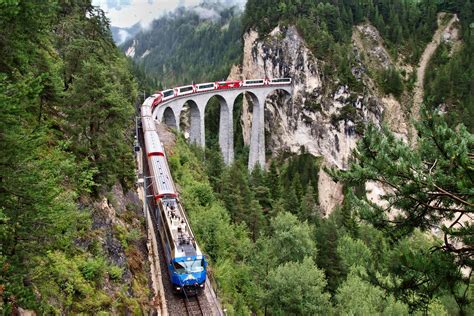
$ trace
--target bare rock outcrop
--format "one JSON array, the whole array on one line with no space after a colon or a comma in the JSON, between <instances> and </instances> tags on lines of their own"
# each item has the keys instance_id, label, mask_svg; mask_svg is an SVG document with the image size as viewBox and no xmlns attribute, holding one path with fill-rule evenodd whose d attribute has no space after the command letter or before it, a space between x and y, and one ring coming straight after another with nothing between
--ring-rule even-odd
<instances>
[{"instance_id":1,"label":"bare rock outcrop","mask_svg":"<svg viewBox=\"0 0 474 316\"><path fill-rule=\"evenodd\" d=\"M343 169L347 167L349 158L359 136L358 132L369 122L380 123L384 108L382 100L368 88L364 93L352 91L348 86L329 80L323 74L324 62L315 58L294 26L288 27L276 27L266 38L260 38L258 32L250 31L244 35L244 53L242 65L233 67L229 77L233 79L292 77L294 88L292 97L285 96L284 92L276 92L268 97L265 107L266 152L275 155L283 151L297 153L303 146L308 153L324 158L325 164ZM336 185L327 175L322 175L324 181L320 181L319 192L320 202L323 212L330 213L342 200L342 190L340 185ZM248 144L250 140L252 109L250 103L245 100L243 108L242 122L244 134L244 141ZM365 80L365 66L361 61L354 71L358 73L359 80ZM389 57L379 53L381 59ZM374 84L364 82L367 87Z\"/></svg>"}]
</instances>

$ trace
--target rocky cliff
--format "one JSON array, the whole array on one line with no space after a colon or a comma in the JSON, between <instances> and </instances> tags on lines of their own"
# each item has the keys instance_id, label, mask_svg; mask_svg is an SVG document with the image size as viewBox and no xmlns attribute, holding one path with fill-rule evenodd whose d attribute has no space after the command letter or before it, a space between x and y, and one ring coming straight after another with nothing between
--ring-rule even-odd
<instances>
[{"instance_id":1,"label":"rocky cliff","mask_svg":"<svg viewBox=\"0 0 474 316\"><path fill-rule=\"evenodd\" d=\"M244 35L244 51L242 64L233 68L230 75L231 79L246 78L264 78L291 77L295 86L292 98L278 92L268 97L265 109L266 149L268 153L275 155L282 151L298 152L302 146L310 153L324 158L325 164L343 169L347 166L351 151L353 150L360 135L358 134L369 121L380 125L385 108L383 99L378 97L373 83L367 75L368 66L363 64L360 57L352 70L354 74L364 85L363 92L355 92L349 87L330 80L323 74L324 62L315 58L295 28L290 26L286 28L276 27L266 38L260 38L257 32L251 31ZM327 214L342 200L341 187L332 182L328 176L321 171L319 185L320 205ZM242 121L245 143L250 142L251 108L248 102L244 102ZM354 44L357 57L363 54L356 51L361 48Z\"/></svg>"},{"instance_id":2,"label":"rocky cliff","mask_svg":"<svg viewBox=\"0 0 474 316\"><path fill-rule=\"evenodd\" d=\"M354 27L352 35L352 46L355 58L351 66L352 73L358 82L358 88L350 87L339 82L325 70L325 62L316 58L309 49L295 27L277 27L265 37L260 36L256 31L250 31L243 36L244 48L242 65L233 67L229 77L233 79L292 77L294 86L293 96L289 97L282 92L277 92L267 98L265 109L266 154L276 155L283 151L298 152L302 146L313 155L323 157L324 165L346 169L351 153L366 124L371 122L377 125L386 124L401 140L414 141L416 137L410 119L416 112L420 102L416 96L423 93L422 79L432 54L441 41L454 42L451 46L455 48L458 31L455 15L446 19L442 12L438 17L438 29L423 54L419 65L409 65L401 53L395 61L384 46L384 42L377 29L368 22ZM407 88L398 98L382 93L377 84L377 75L391 68L395 68L403 75L406 82L410 82L410 78L415 77L416 81L413 89ZM333 182L321 169L319 176L318 190L321 207L327 215L343 200L342 187ZM250 141L252 106L244 99L243 112L241 122L244 133L244 141L247 145Z\"/></svg>"}]
</instances>

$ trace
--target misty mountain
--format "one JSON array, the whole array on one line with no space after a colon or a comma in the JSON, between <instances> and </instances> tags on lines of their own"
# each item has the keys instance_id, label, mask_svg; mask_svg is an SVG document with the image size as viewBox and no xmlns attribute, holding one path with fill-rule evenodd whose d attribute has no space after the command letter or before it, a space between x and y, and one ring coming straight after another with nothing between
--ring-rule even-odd
<instances>
[{"instance_id":1,"label":"misty mountain","mask_svg":"<svg viewBox=\"0 0 474 316\"><path fill-rule=\"evenodd\" d=\"M232 64L238 63L241 55L241 9L235 5L230 7L214 1L207 1L198 6L188 8L181 7L157 20L153 21L150 27L129 38L121 47L126 54L133 59L143 70L147 74L155 77L166 85L189 83L193 81L216 80L227 77Z\"/></svg>"},{"instance_id":2,"label":"misty mountain","mask_svg":"<svg viewBox=\"0 0 474 316\"><path fill-rule=\"evenodd\" d=\"M137 23L133 25L133 26L125 28L113 26L111 26L111 30L113 39L116 44L119 45L123 43L132 37L142 30L141 23Z\"/></svg>"}]
</instances>

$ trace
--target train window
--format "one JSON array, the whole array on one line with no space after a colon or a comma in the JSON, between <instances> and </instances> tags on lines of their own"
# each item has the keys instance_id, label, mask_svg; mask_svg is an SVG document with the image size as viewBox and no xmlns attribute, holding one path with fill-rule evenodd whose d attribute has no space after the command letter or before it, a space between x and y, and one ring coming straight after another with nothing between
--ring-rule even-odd
<instances>
[{"instance_id":1,"label":"train window","mask_svg":"<svg viewBox=\"0 0 474 316\"><path fill-rule=\"evenodd\" d=\"M206 84L202 85L199 85L198 88L201 89L205 89L209 88L214 87L214 84Z\"/></svg>"},{"instance_id":2,"label":"train window","mask_svg":"<svg viewBox=\"0 0 474 316\"><path fill-rule=\"evenodd\" d=\"M180 88L180 92L187 92L193 90L193 87L191 86L186 87Z\"/></svg>"},{"instance_id":3,"label":"train window","mask_svg":"<svg viewBox=\"0 0 474 316\"><path fill-rule=\"evenodd\" d=\"M279 79L273 79L270 81L274 83L285 82L290 82L290 79L288 78L283 78Z\"/></svg>"},{"instance_id":4,"label":"train window","mask_svg":"<svg viewBox=\"0 0 474 316\"><path fill-rule=\"evenodd\" d=\"M172 90L167 90L169 91L164 91L163 93L163 97L168 97L174 94L174 91Z\"/></svg>"},{"instance_id":5,"label":"train window","mask_svg":"<svg viewBox=\"0 0 474 316\"><path fill-rule=\"evenodd\" d=\"M263 83L263 80L250 80L245 82L248 84L254 84Z\"/></svg>"}]
</instances>

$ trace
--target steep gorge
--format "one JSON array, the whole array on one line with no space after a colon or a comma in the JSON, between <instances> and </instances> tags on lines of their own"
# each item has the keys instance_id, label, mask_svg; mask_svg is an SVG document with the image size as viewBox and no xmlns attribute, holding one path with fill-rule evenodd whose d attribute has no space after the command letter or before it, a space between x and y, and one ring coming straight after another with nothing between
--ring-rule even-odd
<instances>
[{"instance_id":1,"label":"steep gorge","mask_svg":"<svg viewBox=\"0 0 474 316\"><path fill-rule=\"evenodd\" d=\"M277 94L269 97L265 110L266 149L274 155L284 151L298 153L301 147L313 155L323 157L325 165L345 168L358 138L355 124L365 124L370 121L380 125L384 105L373 89L368 89L363 93L352 92L348 86L325 80L323 73L324 62L316 59L294 27L284 28L276 27L267 38L261 39L256 31L251 31L244 35L244 51L243 62L240 67L234 67L229 78L235 79L267 77L271 78L284 77L291 77L294 85L294 93L292 98L282 98ZM333 210L335 205L342 201L342 187L335 183L321 170L319 179L319 199L323 212L327 214ZM244 102L242 122L244 132L251 130L251 109L248 102ZM249 143L249 132L244 134L244 142ZM370 86L370 79L365 75L364 81ZM358 69L364 77L362 63Z\"/></svg>"},{"instance_id":2,"label":"steep gorge","mask_svg":"<svg viewBox=\"0 0 474 316\"><path fill-rule=\"evenodd\" d=\"M422 56L419 67L405 62L402 57L395 61L385 47L384 42L377 29L368 22L353 27L352 40L352 48L356 57L351 72L363 86L362 91L340 83L324 72L326 62L316 58L294 26L274 28L266 37L252 30L243 35L244 44L242 64L232 68L229 79L292 77L294 87L294 95L290 98L278 92L268 98L265 107L265 128L267 160L269 154L275 156L283 152L298 153L303 146L307 152L324 159L324 166L335 166L341 169L346 168L352 152L365 126L370 123L380 126L385 123L399 138L408 141L413 133L412 122L409 118L417 112L420 103L420 83L416 84L413 91L405 90L400 98L385 94L378 85L376 75L382 71L394 68L405 73L405 80L409 79L412 73L416 73L419 83L432 53L436 48L436 44L430 43ZM343 201L342 187L331 180L321 168L319 176L319 202L325 215L329 213ZM245 145L250 143L252 106L245 98L241 120ZM453 16L448 23L440 23L445 14L441 14L438 20L439 25L432 42L439 44L441 38L453 25L457 18ZM401 105L414 103L414 109ZM375 193L381 188L373 188Z\"/></svg>"}]
</instances>

